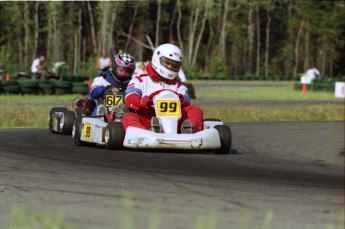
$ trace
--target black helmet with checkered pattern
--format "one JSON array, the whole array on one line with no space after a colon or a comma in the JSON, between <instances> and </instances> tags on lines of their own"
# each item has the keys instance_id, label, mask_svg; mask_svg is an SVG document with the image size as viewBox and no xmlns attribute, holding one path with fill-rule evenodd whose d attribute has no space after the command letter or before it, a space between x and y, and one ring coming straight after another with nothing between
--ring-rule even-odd
<instances>
[{"instance_id":1,"label":"black helmet with checkered pattern","mask_svg":"<svg viewBox=\"0 0 345 229\"><path fill-rule=\"evenodd\" d=\"M133 73L134 73L136 65L135 62L134 58L129 54L127 53L121 53L114 55L114 56L112 60L112 71L115 77L119 80L123 82L128 80L131 79ZM122 69L127 71L125 72L129 73L125 75L121 75L117 73L117 69Z\"/></svg>"}]
</instances>

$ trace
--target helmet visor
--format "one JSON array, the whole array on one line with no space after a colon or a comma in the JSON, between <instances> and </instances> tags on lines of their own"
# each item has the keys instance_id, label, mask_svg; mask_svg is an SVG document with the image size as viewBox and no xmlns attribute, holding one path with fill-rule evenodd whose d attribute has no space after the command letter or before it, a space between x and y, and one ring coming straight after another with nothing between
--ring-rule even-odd
<instances>
[{"instance_id":1,"label":"helmet visor","mask_svg":"<svg viewBox=\"0 0 345 229\"><path fill-rule=\"evenodd\" d=\"M179 71L181 66L181 62L178 62L167 58L163 56L163 57L160 58L160 64L166 68L172 71L177 72Z\"/></svg>"},{"instance_id":2,"label":"helmet visor","mask_svg":"<svg viewBox=\"0 0 345 229\"><path fill-rule=\"evenodd\" d=\"M116 71L116 75L122 77L131 77L134 72L135 69L133 68L121 67L117 67L115 71Z\"/></svg>"}]
</instances>

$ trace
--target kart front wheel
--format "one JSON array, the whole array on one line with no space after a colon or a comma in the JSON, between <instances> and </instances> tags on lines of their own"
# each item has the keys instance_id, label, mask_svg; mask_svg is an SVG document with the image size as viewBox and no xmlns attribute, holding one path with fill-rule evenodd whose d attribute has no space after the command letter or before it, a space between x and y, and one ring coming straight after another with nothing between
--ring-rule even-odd
<instances>
[{"instance_id":1,"label":"kart front wheel","mask_svg":"<svg viewBox=\"0 0 345 229\"><path fill-rule=\"evenodd\" d=\"M123 147L123 143L125 135L124 129L122 123L120 122L112 122L107 125L105 133L105 144L108 150L119 150Z\"/></svg>"},{"instance_id":2,"label":"kart front wheel","mask_svg":"<svg viewBox=\"0 0 345 229\"><path fill-rule=\"evenodd\" d=\"M219 134L221 143L221 147L220 149L216 149L215 152L217 154L228 154L230 150L232 142L232 136L231 131L229 126L225 125L217 125L213 128L217 129L217 130Z\"/></svg>"},{"instance_id":3,"label":"kart front wheel","mask_svg":"<svg viewBox=\"0 0 345 229\"><path fill-rule=\"evenodd\" d=\"M82 127L83 129L82 122L82 117L81 115L77 115L76 120L75 118L72 131L72 135L74 142L77 146L81 146L85 145L85 142L81 141Z\"/></svg>"}]
</instances>

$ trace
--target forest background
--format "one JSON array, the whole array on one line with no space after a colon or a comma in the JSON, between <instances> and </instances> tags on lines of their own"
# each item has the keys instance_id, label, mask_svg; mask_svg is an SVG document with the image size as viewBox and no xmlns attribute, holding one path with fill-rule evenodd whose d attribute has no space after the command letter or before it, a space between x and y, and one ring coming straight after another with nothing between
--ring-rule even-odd
<instances>
[{"instance_id":1,"label":"forest background","mask_svg":"<svg viewBox=\"0 0 345 229\"><path fill-rule=\"evenodd\" d=\"M345 75L345 1L315 0L149 0L143 1L18 1L0 2L0 66L5 72L22 71L29 71L31 63L36 56L45 55L49 64L60 61L66 61L66 71L70 74L92 75L96 73L95 64L102 50L106 50L111 56L121 49L133 55L137 61L149 61L152 55L152 49L162 43L173 42L183 50L184 57L183 68L188 78L226 79L232 76L247 76L262 77L276 75L296 78L312 66L318 68L322 75L331 78L341 77Z\"/></svg>"}]
</instances>

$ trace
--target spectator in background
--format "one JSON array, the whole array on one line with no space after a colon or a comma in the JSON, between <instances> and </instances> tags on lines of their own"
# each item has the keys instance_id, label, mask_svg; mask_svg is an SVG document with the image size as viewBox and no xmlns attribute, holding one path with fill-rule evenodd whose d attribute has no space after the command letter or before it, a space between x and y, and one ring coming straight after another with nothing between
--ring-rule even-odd
<instances>
[{"instance_id":1,"label":"spectator in background","mask_svg":"<svg viewBox=\"0 0 345 229\"><path fill-rule=\"evenodd\" d=\"M311 81L318 80L318 81L321 80L320 72L315 67L311 67L313 68L308 69L306 73L306 75Z\"/></svg>"},{"instance_id":2,"label":"spectator in background","mask_svg":"<svg viewBox=\"0 0 345 229\"><path fill-rule=\"evenodd\" d=\"M96 65L96 69L100 70L99 73L101 73L106 70L108 70L111 66L111 59L107 56L107 52L103 50L101 56L97 61Z\"/></svg>"},{"instance_id":3,"label":"spectator in background","mask_svg":"<svg viewBox=\"0 0 345 229\"><path fill-rule=\"evenodd\" d=\"M305 74L301 77L301 83L304 84L311 84L313 81L318 80L318 81L321 80L321 76L319 71L315 67L311 67L311 68L307 70Z\"/></svg>"},{"instance_id":4,"label":"spectator in background","mask_svg":"<svg viewBox=\"0 0 345 229\"><path fill-rule=\"evenodd\" d=\"M45 79L46 71L46 66L44 65L45 61L45 57L44 56L40 56L40 57L35 59L32 64L31 68L31 72L35 75L32 77L36 78Z\"/></svg>"}]
</instances>

